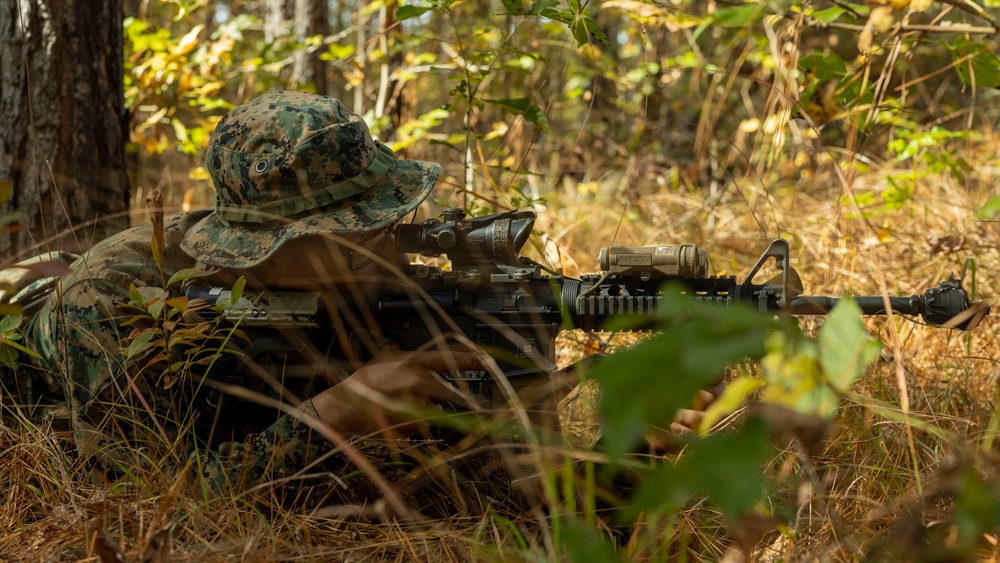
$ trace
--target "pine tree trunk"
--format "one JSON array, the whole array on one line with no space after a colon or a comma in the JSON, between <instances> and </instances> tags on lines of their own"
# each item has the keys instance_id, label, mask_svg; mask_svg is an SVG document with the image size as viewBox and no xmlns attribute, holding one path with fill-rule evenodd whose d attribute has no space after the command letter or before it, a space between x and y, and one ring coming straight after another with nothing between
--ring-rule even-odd
<instances>
[{"instance_id":1,"label":"pine tree trunk","mask_svg":"<svg viewBox=\"0 0 1000 563\"><path fill-rule=\"evenodd\" d=\"M123 57L122 0L36 0L32 2L0 0L0 180L10 181L14 188L13 197L0 208L0 215L18 210L26 228L0 237L0 263L36 250L63 249L80 252L103 238L128 226L130 186L124 162L128 125L123 96Z\"/></svg>"},{"instance_id":2,"label":"pine tree trunk","mask_svg":"<svg viewBox=\"0 0 1000 563\"><path fill-rule=\"evenodd\" d=\"M295 31L296 41L304 45L308 38L315 36L327 36L330 32L328 3L324 0L296 0L295 11ZM328 94L327 71L327 63L320 58L325 49L321 48L310 50L302 46L295 55L293 75L293 83L300 85L312 84L317 94Z\"/></svg>"}]
</instances>

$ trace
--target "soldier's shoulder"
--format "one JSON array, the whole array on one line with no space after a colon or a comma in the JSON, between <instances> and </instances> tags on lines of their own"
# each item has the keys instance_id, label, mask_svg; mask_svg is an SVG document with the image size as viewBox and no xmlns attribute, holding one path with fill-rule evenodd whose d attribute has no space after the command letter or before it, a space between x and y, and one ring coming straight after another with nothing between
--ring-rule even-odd
<instances>
[{"instance_id":1,"label":"soldier's shoulder","mask_svg":"<svg viewBox=\"0 0 1000 563\"><path fill-rule=\"evenodd\" d=\"M76 261L71 276L77 280L90 279L104 279L125 287L136 281L138 286L162 283L162 273L168 277L178 269L192 266L194 262L179 249L179 241L187 230L211 211L205 210L176 214L164 220L164 261L159 267L154 259L152 240L152 227L148 223L132 227L98 243Z\"/></svg>"}]
</instances>

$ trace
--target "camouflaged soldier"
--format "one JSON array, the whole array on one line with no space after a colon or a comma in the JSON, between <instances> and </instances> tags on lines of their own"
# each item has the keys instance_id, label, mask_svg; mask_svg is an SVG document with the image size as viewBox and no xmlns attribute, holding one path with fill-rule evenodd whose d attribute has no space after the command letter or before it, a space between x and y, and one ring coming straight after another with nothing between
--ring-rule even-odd
<instances>
[{"instance_id":1,"label":"camouflaged soldier","mask_svg":"<svg viewBox=\"0 0 1000 563\"><path fill-rule=\"evenodd\" d=\"M113 479L136 466L193 462L214 489L244 488L301 470L333 448L315 429L326 426L348 436L362 436L379 428L369 398L382 395L422 406L448 400L453 394L433 373L451 368L474 369L480 362L470 354L410 354L385 357L356 369L341 383L320 392L272 419L267 427L250 435L226 434L231 440L220 443L217 423L232 412L201 413L203 385L198 373L176 383L163 378L165 362L144 365L127 361L125 340L133 329L121 304L129 300L129 286L159 288L176 272L198 266L219 268L213 283L230 283L242 274L250 286L319 287L330 290L366 291L368 281L377 281L400 256L388 229L424 201L441 171L435 163L395 159L390 148L373 140L364 121L333 98L294 92L270 92L227 113L210 138L207 163L217 194L216 209L179 214L165 221L162 265L155 264L151 247L152 226L139 226L103 241L78 260L43 307L24 328L28 343L43 356L30 377L21 369L17 386L28 390L22 404L51 405L43 411L69 425L77 451L95 473ZM226 379L217 368L209 376L213 381ZM8 391L16 384L5 380Z\"/></svg>"}]
</instances>

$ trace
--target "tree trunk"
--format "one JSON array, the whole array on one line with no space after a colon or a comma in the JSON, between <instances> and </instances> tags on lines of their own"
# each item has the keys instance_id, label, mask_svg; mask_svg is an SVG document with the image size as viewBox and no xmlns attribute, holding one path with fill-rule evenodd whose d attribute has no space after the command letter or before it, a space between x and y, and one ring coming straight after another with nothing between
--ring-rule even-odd
<instances>
[{"instance_id":1,"label":"tree trunk","mask_svg":"<svg viewBox=\"0 0 1000 563\"><path fill-rule=\"evenodd\" d=\"M32 2L0 0L0 180L10 181L14 188L13 197L0 208L0 214L18 210L26 229L0 237L0 263L32 251L58 248L80 252L103 238L128 226L130 186L124 162L128 127L123 95L123 59L122 0L105 0L96 3L79 0L36 0Z\"/></svg>"},{"instance_id":2,"label":"tree trunk","mask_svg":"<svg viewBox=\"0 0 1000 563\"><path fill-rule=\"evenodd\" d=\"M295 15L295 34L297 42L304 45L309 38L319 35L324 37L330 34L329 15L329 8L326 0L296 0ZM316 94L328 94L327 76L327 63L320 58L325 49L321 48L302 47L296 52L293 71L293 83L300 85L311 84L315 87Z\"/></svg>"},{"instance_id":3,"label":"tree trunk","mask_svg":"<svg viewBox=\"0 0 1000 563\"><path fill-rule=\"evenodd\" d=\"M295 6L295 0L266 0L265 7L266 12L264 20L264 35L266 43L272 43L282 38L287 39L292 26L292 22L294 18Z\"/></svg>"}]
</instances>

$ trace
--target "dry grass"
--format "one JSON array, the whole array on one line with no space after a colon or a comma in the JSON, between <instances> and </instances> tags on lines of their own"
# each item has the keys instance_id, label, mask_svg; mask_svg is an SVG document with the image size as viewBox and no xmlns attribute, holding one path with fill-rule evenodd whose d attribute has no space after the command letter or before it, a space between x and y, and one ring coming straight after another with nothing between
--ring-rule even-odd
<instances>
[{"instance_id":1,"label":"dry grass","mask_svg":"<svg viewBox=\"0 0 1000 563\"><path fill-rule=\"evenodd\" d=\"M995 223L977 222L972 216L991 194L1000 139L990 138L960 149L976 170L962 186L943 174L919 178L913 198L898 209L870 206L863 220L848 196L885 187L885 178L901 171L885 166L867 170L846 187L829 161L789 166L769 187L745 178L730 181L708 198L700 190L660 189L678 170L649 168L624 172L608 171L591 182L558 181L537 224L561 252L558 265L571 274L595 271L597 245L695 242L710 252L716 272L741 274L775 236L785 236L792 242L793 261L809 294L914 294L933 286L974 258L979 273L975 289L978 299L996 301L992 273L1000 270ZM945 547L958 541L956 525L949 519L959 470L969 469L989 479L995 476L996 392L997 387L995 321L988 319L972 334L938 330L896 318L868 320L868 328L885 343L883 357L855 389L857 396L842 408L835 432L810 456L802 443L791 442L769 465L765 473L778 484L772 500L784 524L766 528L753 554L758 561L848 561L878 557L883 546L893 546L906 559L925 536ZM557 505L504 518L495 514L437 516L406 523L383 517L377 506L359 510L329 505L317 512L286 508L266 497L201 500L176 489L177 475L165 471L143 476L144 487L117 489L85 482L76 463L58 450L56 431L15 420L6 412L0 430L0 560L199 561L243 560L436 561L540 560L560 556L547 515L567 509ZM666 522L651 522L617 534L621 554L628 559L716 560L733 556L730 536L719 515L704 503L695 503ZM593 390L566 405L574 445L584 444L594 435ZM560 363L578 358L590 337L574 333L561 341ZM977 538L982 560L1000 560L996 535ZM819 327L820 320L802 319L806 331Z\"/></svg>"}]
</instances>

